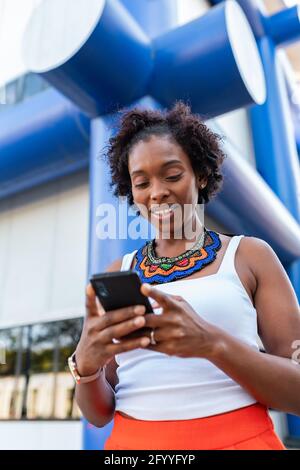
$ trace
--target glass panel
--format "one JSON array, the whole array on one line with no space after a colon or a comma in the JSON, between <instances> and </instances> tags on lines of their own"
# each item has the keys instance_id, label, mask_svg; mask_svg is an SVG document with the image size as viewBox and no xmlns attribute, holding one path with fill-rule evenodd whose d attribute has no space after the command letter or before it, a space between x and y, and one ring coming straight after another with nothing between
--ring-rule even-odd
<instances>
[{"instance_id":1,"label":"glass panel","mask_svg":"<svg viewBox=\"0 0 300 470\"><path fill-rule=\"evenodd\" d=\"M55 418L63 419L72 418L78 418L80 415L80 411L74 399L75 387L74 381L69 371L67 363L67 359L74 351L80 338L81 331L82 329L83 319L79 318L77 319L67 320L59 322L59 352L57 382L56 386L55 409Z\"/></svg>"},{"instance_id":2,"label":"glass panel","mask_svg":"<svg viewBox=\"0 0 300 470\"><path fill-rule=\"evenodd\" d=\"M59 371L68 371L67 359L74 351L79 341L83 324L83 318L76 318L78 319L65 320L60 322L60 348L59 367Z\"/></svg>"},{"instance_id":3,"label":"glass panel","mask_svg":"<svg viewBox=\"0 0 300 470\"><path fill-rule=\"evenodd\" d=\"M1 346L4 346L5 351L4 364L0 364L0 419L20 419L22 415L22 410L23 398L25 387L25 383L24 370L22 366L23 333L22 327L0 331L0 342Z\"/></svg>"},{"instance_id":4,"label":"glass panel","mask_svg":"<svg viewBox=\"0 0 300 470\"><path fill-rule=\"evenodd\" d=\"M54 357L54 352L56 347L57 337L57 323L44 323L32 326L28 340L30 351L29 376L26 400L26 406L27 412L26 417L29 419L48 419L53 417L54 413L54 391L56 384Z\"/></svg>"},{"instance_id":5,"label":"glass panel","mask_svg":"<svg viewBox=\"0 0 300 470\"><path fill-rule=\"evenodd\" d=\"M33 73L28 73L6 84L0 88L0 103L7 105L5 106L0 106L0 111L5 111L8 105L14 105L23 101L28 98L41 92L48 88L49 88L49 84L41 77Z\"/></svg>"},{"instance_id":6,"label":"glass panel","mask_svg":"<svg viewBox=\"0 0 300 470\"><path fill-rule=\"evenodd\" d=\"M25 74L24 80L23 99L30 97L34 95L43 91L49 87L48 83L44 80L38 75L30 73L26 75Z\"/></svg>"},{"instance_id":7,"label":"glass panel","mask_svg":"<svg viewBox=\"0 0 300 470\"><path fill-rule=\"evenodd\" d=\"M77 419L82 415L74 399L75 385L67 365L67 359L75 349L80 337L83 321L82 317L58 322L45 323L0 331L0 419Z\"/></svg>"}]
</instances>

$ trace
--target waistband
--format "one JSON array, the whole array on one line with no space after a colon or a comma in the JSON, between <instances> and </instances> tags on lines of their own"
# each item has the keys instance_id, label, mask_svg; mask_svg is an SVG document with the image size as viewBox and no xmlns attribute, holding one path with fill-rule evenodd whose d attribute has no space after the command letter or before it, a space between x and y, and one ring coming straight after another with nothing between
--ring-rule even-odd
<instances>
[{"instance_id":1,"label":"waistband","mask_svg":"<svg viewBox=\"0 0 300 470\"><path fill-rule=\"evenodd\" d=\"M259 403L255 404L232 411L212 416L186 420L166 421L148 421L136 419L130 419L123 416L117 411L114 418L114 425L111 435L107 441L107 448L142 449L216 449L230 446L234 444L254 437L268 430L274 430L274 426L266 407Z\"/></svg>"}]
</instances>

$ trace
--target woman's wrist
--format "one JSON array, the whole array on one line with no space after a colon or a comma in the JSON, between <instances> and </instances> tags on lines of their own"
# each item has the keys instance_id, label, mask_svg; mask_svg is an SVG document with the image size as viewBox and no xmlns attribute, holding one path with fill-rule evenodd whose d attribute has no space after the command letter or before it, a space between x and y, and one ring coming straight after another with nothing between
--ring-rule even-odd
<instances>
[{"instance_id":1,"label":"woman's wrist","mask_svg":"<svg viewBox=\"0 0 300 470\"><path fill-rule=\"evenodd\" d=\"M104 370L104 366L86 363L83 361L81 359L75 350L75 358L77 369L78 372L81 377L88 377L93 375L97 373L100 369Z\"/></svg>"},{"instance_id":2,"label":"woman's wrist","mask_svg":"<svg viewBox=\"0 0 300 470\"><path fill-rule=\"evenodd\" d=\"M226 348L227 340L227 336L225 331L215 326L212 326L211 336L210 347L208 348L208 352L205 358L211 361L215 360L224 355Z\"/></svg>"},{"instance_id":3,"label":"woman's wrist","mask_svg":"<svg viewBox=\"0 0 300 470\"><path fill-rule=\"evenodd\" d=\"M87 383L95 381L100 377L102 372L105 368L99 368L96 372L92 373L86 371L85 373L89 375L83 375L83 371L81 368L81 372L79 372L76 360L75 351L68 359L68 365L71 373L74 379L77 384Z\"/></svg>"}]
</instances>

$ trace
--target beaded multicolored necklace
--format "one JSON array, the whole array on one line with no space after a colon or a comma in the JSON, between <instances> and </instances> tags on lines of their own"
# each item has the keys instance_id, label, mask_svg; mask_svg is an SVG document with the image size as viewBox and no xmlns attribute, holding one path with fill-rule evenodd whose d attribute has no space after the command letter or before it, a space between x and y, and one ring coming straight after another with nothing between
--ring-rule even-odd
<instances>
[{"instance_id":1,"label":"beaded multicolored necklace","mask_svg":"<svg viewBox=\"0 0 300 470\"><path fill-rule=\"evenodd\" d=\"M138 273L142 282L147 283L166 283L181 279L201 270L206 266L214 261L216 257L216 252L221 248L222 244L218 234L212 230L206 230L204 226L204 231L193 247L180 255L173 258L164 257L160 258L156 257L154 251L154 239L148 242L140 248L135 255L136 263L133 269Z\"/></svg>"}]
</instances>

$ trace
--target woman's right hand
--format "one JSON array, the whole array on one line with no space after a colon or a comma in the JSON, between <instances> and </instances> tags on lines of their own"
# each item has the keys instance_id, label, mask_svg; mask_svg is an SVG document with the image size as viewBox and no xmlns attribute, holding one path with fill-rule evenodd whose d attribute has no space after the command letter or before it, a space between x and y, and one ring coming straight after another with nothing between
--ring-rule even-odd
<instances>
[{"instance_id":1,"label":"woman's right hand","mask_svg":"<svg viewBox=\"0 0 300 470\"><path fill-rule=\"evenodd\" d=\"M86 315L80 340L77 346L75 354L78 371L81 376L88 376L96 373L98 369L104 366L117 354L139 348L149 346L150 340L147 336L131 339L120 339L121 337L139 329L145 325L145 307L141 305L139 306L131 306L106 312L96 297L92 284L88 284L86 291ZM113 343L113 338L119 340L119 343Z\"/></svg>"}]
</instances>

